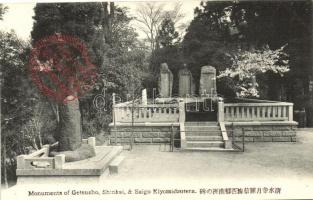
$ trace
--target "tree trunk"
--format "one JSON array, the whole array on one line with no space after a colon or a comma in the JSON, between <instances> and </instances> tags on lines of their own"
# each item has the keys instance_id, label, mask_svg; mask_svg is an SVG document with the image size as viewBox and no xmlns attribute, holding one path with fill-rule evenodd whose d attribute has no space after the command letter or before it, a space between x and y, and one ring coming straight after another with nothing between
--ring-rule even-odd
<instances>
[{"instance_id":1,"label":"tree trunk","mask_svg":"<svg viewBox=\"0 0 313 200\"><path fill-rule=\"evenodd\" d=\"M82 137L81 132L81 116L79 108L79 102L76 98L75 100L67 102L65 105L60 105L59 108L60 123L59 124L59 130L57 134L57 139L59 142L59 151L71 151L75 150L81 146Z\"/></svg>"},{"instance_id":2,"label":"tree trunk","mask_svg":"<svg viewBox=\"0 0 313 200\"><path fill-rule=\"evenodd\" d=\"M281 99L281 82L280 77L276 74L270 74L268 77L268 84L270 87L268 89L268 96L269 100L275 100L277 101Z\"/></svg>"},{"instance_id":3,"label":"tree trunk","mask_svg":"<svg viewBox=\"0 0 313 200\"><path fill-rule=\"evenodd\" d=\"M8 184L7 171L7 165L6 161L7 157L6 156L7 152L6 149L7 151L6 146L6 137L3 137L3 152L2 150L3 158L3 167L4 183L4 187L7 188L8 188Z\"/></svg>"}]
</instances>

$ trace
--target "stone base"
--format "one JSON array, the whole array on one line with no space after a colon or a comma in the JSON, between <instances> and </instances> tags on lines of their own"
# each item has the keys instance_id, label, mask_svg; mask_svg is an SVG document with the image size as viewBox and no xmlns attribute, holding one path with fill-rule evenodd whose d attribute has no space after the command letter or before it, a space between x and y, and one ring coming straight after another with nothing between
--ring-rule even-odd
<instances>
[{"instance_id":1,"label":"stone base","mask_svg":"<svg viewBox=\"0 0 313 200\"><path fill-rule=\"evenodd\" d=\"M296 142L296 133L297 127L294 123L288 124L268 124L264 123L259 125L234 123L234 126L228 124L226 127L227 131L230 136L229 138L232 139L231 134L233 130L235 135L234 140L237 142L241 142L243 139L243 130L245 134L245 142Z\"/></svg>"},{"instance_id":2,"label":"stone base","mask_svg":"<svg viewBox=\"0 0 313 200\"><path fill-rule=\"evenodd\" d=\"M133 141L134 143L143 144L152 144L169 143L171 139L172 130L172 126L170 125L154 126L136 125L132 128L131 126L121 126L111 127L110 132L110 140L111 144L115 144L115 140L117 144L123 143L126 144L131 142L131 135L133 131ZM173 132L176 146L180 146L180 137L179 126L173 126Z\"/></svg>"},{"instance_id":3,"label":"stone base","mask_svg":"<svg viewBox=\"0 0 313 200\"><path fill-rule=\"evenodd\" d=\"M122 146L96 146L96 156L91 158L79 161L74 162L64 163L62 169L48 168L25 169L25 168L15 170L18 177L17 182L18 184L29 183L47 183L47 181L53 183L53 181L62 182L73 182L82 180L87 182L100 180L102 176L106 174L106 170L108 169L110 162L122 152Z\"/></svg>"}]
</instances>

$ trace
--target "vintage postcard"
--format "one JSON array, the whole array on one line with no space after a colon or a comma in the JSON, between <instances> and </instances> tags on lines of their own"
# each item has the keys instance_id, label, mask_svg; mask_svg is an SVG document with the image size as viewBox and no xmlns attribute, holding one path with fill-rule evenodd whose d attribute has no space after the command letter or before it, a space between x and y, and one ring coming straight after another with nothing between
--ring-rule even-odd
<instances>
[{"instance_id":1,"label":"vintage postcard","mask_svg":"<svg viewBox=\"0 0 313 200\"><path fill-rule=\"evenodd\" d=\"M0 2L0 55L1 77L1 199L89 199L277 199L313 199L313 193L313 19L313 1L211 1L28 1Z\"/></svg>"}]
</instances>

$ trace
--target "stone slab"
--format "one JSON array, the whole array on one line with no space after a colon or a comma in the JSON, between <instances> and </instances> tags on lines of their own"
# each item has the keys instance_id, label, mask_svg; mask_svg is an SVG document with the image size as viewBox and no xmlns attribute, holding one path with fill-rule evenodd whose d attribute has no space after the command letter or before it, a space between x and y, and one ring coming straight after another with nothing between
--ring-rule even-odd
<instances>
[{"instance_id":1,"label":"stone slab","mask_svg":"<svg viewBox=\"0 0 313 200\"><path fill-rule=\"evenodd\" d=\"M117 156L109 165L109 171L111 175L114 174L118 174L118 170L119 166L122 162L124 160L125 156Z\"/></svg>"}]
</instances>

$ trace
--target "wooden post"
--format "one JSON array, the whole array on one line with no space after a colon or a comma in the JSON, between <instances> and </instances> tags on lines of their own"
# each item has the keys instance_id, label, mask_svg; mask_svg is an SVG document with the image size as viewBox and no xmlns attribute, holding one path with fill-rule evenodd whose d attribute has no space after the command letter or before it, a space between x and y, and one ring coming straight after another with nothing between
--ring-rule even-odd
<instances>
[{"instance_id":1,"label":"wooden post","mask_svg":"<svg viewBox=\"0 0 313 200\"><path fill-rule=\"evenodd\" d=\"M235 133L234 128L234 123L232 123L232 144L236 143L235 142L235 138L234 133L235 135L234 131Z\"/></svg>"},{"instance_id":2,"label":"wooden post","mask_svg":"<svg viewBox=\"0 0 313 200\"><path fill-rule=\"evenodd\" d=\"M170 147L170 151L173 152L174 146L174 134L173 125L172 123L171 130L171 138Z\"/></svg>"},{"instance_id":3,"label":"wooden post","mask_svg":"<svg viewBox=\"0 0 313 200\"><path fill-rule=\"evenodd\" d=\"M245 150L245 132L244 128L242 128L243 138L242 136L243 140L242 138L243 145L242 149L243 153Z\"/></svg>"},{"instance_id":4,"label":"wooden post","mask_svg":"<svg viewBox=\"0 0 313 200\"><path fill-rule=\"evenodd\" d=\"M116 124L116 119L115 110L116 112L115 105L115 99L116 101L115 93L113 93L112 96L112 111L113 117L114 131L115 137L114 135L115 139L115 145L117 145L117 139Z\"/></svg>"},{"instance_id":5,"label":"wooden post","mask_svg":"<svg viewBox=\"0 0 313 200\"><path fill-rule=\"evenodd\" d=\"M114 129L116 126L116 121L115 116L116 118L115 113L115 102L116 96L115 98L115 93L113 93L112 96L112 111L113 117Z\"/></svg>"}]
</instances>

